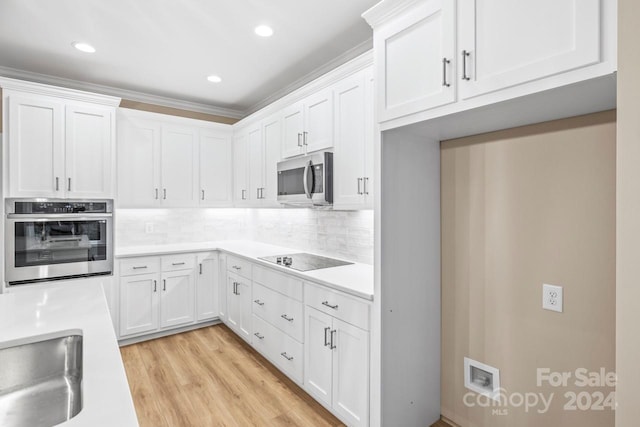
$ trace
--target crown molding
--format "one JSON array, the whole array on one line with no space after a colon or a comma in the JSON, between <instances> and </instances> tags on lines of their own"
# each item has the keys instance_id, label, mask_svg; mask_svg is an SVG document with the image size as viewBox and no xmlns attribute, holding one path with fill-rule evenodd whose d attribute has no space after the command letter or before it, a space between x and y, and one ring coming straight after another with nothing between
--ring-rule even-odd
<instances>
[{"instance_id":1,"label":"crown molding","mask_svg":"<svg viewBox=\"0 0 640 427\"><path fill-rule=\"evenodd\" d=\"M366 11L361 15L367 22L374 29L393 17L398 15L424 1L425 0L383 0Z\"/></svg>"},{"instance_id":2,"label":"crown molding","mask_svg":"<svg viewBox=\"0 0 640 427\"><path fill-rule=\"evenodd\" d=\"M87 102L115 107L119 106L121 98L112 96L98 94L72 89L68 89L50 85L2 77L0 77L0 87L5 90L12 90L36 94L63 98L73 100Z\"/></svg>"},{"instance_id":3,"label":"crown molding","mask_svg":"<svg viewBox=\"0 0 640 427\"><path fill-rule=\"evenodd\" d=\"M281 89L259 102L248 108L245 112L245 116L249 116L291 93L309 83L315 80L346 63L364 54L372 49L373 42L372 37L368 39L352 48L318 68Z\"/></svg>"},{"instance_id":4,"label":"crown molding","mask_svg":"<svg viewBox=\"0 0 640 427\"><path fill-rule=\"evenodd\" d=\"M98 94L150 104L203 113L240 119L246 115L243 111L225 108L194 102L156 95L148 94L141 92L69 79L5 67L0 66L0 77L6 77L10 79L18 79L44 85L50 85L86 93L91 92L98 96Z\"/></svg>"},{"instance_id":5,"label":"crown molding","mask_svg":"<svg viewBox=\"0 0 640 427\"><path fill-rule=\"evenodd\" d=\"M284 108L334 84L347 77L373 65L373 50L370 49L364 53L337 67L328 72L324 72L321 76L303 86L272 102L265 107L234 124L234 129L242 128L264 118L268 117Z\"/></svg>"}]
</instances>

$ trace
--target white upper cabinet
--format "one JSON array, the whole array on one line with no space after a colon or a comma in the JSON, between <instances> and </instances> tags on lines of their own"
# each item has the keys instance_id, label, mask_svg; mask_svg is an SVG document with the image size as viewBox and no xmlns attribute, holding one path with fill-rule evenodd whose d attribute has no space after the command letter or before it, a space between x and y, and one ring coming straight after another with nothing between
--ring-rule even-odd
<instances>
[{"instance_id":1,"label":"white upper cabinet","mask_svg":"<svg viewBox=\"0 0 640 427\"><path fill-rule=\"evenodd\" d=\"M334 86L335 143L334 152L334 208L353 209L368 207L372 207L373 191L371 185L372 172L373 166L369 164L373 158L373 112L366 101L371 102L372 98L367 92L373 89L367 82L373 76L369 68L347 78Z\"/></svg>"},{"instance_id":2,"label":"white upper cabinet","mask_svg":"<svg viewBox=\"0 0 640 427\"><path fill-rule=\"evenodd\" d=\"M248 177L249 184L248 195L249 203L254 206L259 205L261 198L261 192L263 192L264 170L264 161L263 138L261 126L260 123L248 129L248 149L247 153Z\"/></svg>"},{"instance_id":3,"label":"white upper cabinet","mask_svg":"<svg viewBox=\"0 0 640 427\"><path fill-rule=\"evenodd\" d=\"M43 85L1 78L0 85L3 89L3 100L6 110L3 118L5 125L3 139L4 160L5 196L13 197L87 198L112 197L113 192L114 122L115 107L120 99Z\"/></svg>"},{"instance_id":4,"label":"white upper cabinet","mask_svg":"<svg viewBox=\"0 0 640 427\"><path fill-rule=\"evenodd\" d=\"M121 109L118 112L118 195L117 199L119 207L160 207L230 206L231 202L231 126L172 117L158 114Z\"/></svg>"},{"instance_id":5,"label":"white upper cabinet","mask_svg":"<svg viewBox=\"0 0 640 427\"><path fill-rule=\"evenodd\" d=\"M332 93L331 89L326 89L313 94L283 110L283 128L282 157L287 158L333 147L333 112Z\"/></svg>"},{"instance_id":6,"label":"white upper cabinet","mask_svg":"<svg viewBox=\"0 0 640 427\"><path fill-rule=\"evenodd\" d=\"M444 105L455 101L455 0L430 0L419 4L388 25L375 32L375 38L381 60L377 64L377 75L381 83L378 87L379 107L379 119L383 121L398 117L417 111Z\"/></svg>"},{"instance_id":7,"label":"white upper cabinet","mask_svg":"<svg viewBox=\"0 0 640 427\"><path fill-rule=\"evenodd\" d=\"M277 164L281 159L282 135L282 120L280 114L276 114L264 120L262 124L264 142L263 147L264 175L261 196L263 206L281 207L277 200Z\"/></svg>"},{"instance_id":8,"label":"white upper cabinet","mask_svg":"<svg viewBox=\"0 0 640 427\"><path fill-rule=\"evenodd\" d=\"M198 170L195 166L198 162L196 157L197 151L197 130L192 128L171 126L163 126L161 149L161 180L162 202L163 206L195 206L198 202Z\"/></svg>"},{"instance_id":9,"label":"white upper cabinet","mask_svg":"<svg viewBox=\"0 0 640 427\"><path fill-rule=\"evenodd\" d=\"M232 141L230 136L222 136L218 133L210 131L201 131L199 142L199 181L200 187L199 202L200 206L214 207L217 206L230 206L232 203Z\"/></svg>"},{"instance_id":10,"label":"white upper cabinet","mask_svg":"<svg viewBox=\"0 0 640 427\"><path fill-rule=\"evenodd\" d=\"M463 99L509 87L597 63L601 60L601 0L548 0L526 1L500 0L459 0L459 38L460 60L465 60L460 67L460 77L463 81L460 86L460 94Z\"/></svg>"},{"instance_id":11,"label":"white upper cabinet","mask_svg":"<svg viewBox=\"0 0 640 427\"><path fill-rule=\"evenodd\" d=\"M248 171L248 167L247 163L248 159L248 136L246 132L240 131L234 136L233 149L233 194L234 204L238 206L246 206L249 202Z\"/></svg>"}]
</instances>

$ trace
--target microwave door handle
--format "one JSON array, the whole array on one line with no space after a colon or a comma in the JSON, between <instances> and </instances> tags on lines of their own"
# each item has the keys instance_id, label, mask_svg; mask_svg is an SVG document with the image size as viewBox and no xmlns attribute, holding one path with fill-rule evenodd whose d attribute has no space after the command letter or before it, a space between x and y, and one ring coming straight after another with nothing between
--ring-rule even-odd
<instances>
[{"instance_id":1,"label":"microwave door handle","mask_svg":"<svg viewBox=\"0 0 640 427\"><path fill-rule=\"evenodd\" d=\"M312 198L311 193L308 186L308 173L310 166L311 168L312 163L310 160L305 166L303 176L303 184L305 193L307 197L307 198L311 199Z\"/></svg>"}]
</instances>

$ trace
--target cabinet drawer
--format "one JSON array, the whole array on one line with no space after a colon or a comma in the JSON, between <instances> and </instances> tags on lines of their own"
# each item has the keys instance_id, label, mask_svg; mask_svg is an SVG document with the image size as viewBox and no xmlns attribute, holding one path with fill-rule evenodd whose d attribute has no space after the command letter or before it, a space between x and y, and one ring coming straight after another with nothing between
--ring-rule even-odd
<instances>
[{"instance_id":1,"label":"cabinet drawer","mask_svg":"<svg viewBox=\"0 0 640 427\"><path fill-rule=\"evenodd\" d=\"M254 282L253 287L253 313L258 315L271 324L300 342L303 342L303 307L302 303L287 297Z\"/></svg>"},{"instance_id":2,"label":"cabinet drawer","mask_svg":"<svg viewBox=\"0 0 640 427\"><path fill-rule=\"evenodd\" d=\"M136 258L131 258L120 260L120 269L119 276L128 276L152 273L156 273L160 271L160 257L138 257Z\"/></svg>"},{"instance_id":3,"label":"cabinet drawer","mask_svg":"<svg viewBox=\"0 0 640 427\"><path fill-rule=\"evenodd\" d=\"M369 317L370 307L368 303L349 296L342 293L309 283L305 283L305 304L339 319L363 329L369 330Z\"/></svg>"},{"instance_id":4,"label":"cabinet drawer","mask_svg":"<svg viewBox=\"0 0 640 427\"><path fill-rule=\"evenodd\" d=\"M161 259L161 263L162 271L165 272L189 269L193 269L195 265L195 256L192 254L179 254L177 255L163 256Z\"/></svg>"},{"instance_id":5,"label":"cabinet drawer","mask_svg":"<svg viewBox=\"0 0 640 427\"><path fill-rule=\"evenodd\" d=\"M252 276L252 264L247 260L240 258L232 256L227 256L227 270L240 275L251 280Z\"/></svg>"},{"instance_id":6,"label":"cabinet drawer","mask_svg":"<svg viewBox=\"0 0 640 427\"><path fill-rule=\"evenodd\" d=\"M253 315L253 331L252 342L253 346L273 363L282 371L297 383L301 384L303 377L303 345L257 316Z\"/></svg>"},{"instance_id":7,"label":"cabinet drawer","mask_svg":"<svg viewBox=\"0 0 640 427\"><path fill-rule=\"evenodd\" d=\"M279 273L271 269L265 268L260 266L254 265L253 270L253 280L282 294L299 301L303 301L303 282L301 280L289 275Z\"/></svg>"}]
</instances>

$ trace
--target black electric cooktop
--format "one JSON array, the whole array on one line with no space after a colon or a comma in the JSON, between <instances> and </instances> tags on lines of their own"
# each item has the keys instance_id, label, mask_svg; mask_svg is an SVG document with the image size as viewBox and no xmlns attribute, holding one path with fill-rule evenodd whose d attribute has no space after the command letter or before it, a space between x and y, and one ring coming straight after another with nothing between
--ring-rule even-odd
<instances>
[{"instance_id":1,"label":"black electric cooktop","mask_svg":"<svg viewBox=\"0 0 640 427\"><path fill-rule=\"evenodd\" d=\"M305 253L295 253L293 254L288 254L264 257L258 257L262 260L300 271L307 271L354 264L353 263L326 257Z\"/></svg>"}]
</instances>

